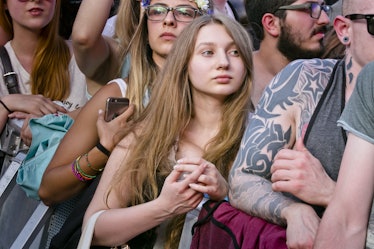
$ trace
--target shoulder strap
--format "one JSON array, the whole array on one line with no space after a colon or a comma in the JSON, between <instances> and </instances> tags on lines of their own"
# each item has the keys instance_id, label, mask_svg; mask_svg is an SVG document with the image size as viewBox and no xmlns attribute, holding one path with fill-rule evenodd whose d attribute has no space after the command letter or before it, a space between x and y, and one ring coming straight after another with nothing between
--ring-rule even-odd
<instances>
[{"instance_id":1,"label":"shoulder strap","mask_svg":"<svg viewBox=\"0 0 374 249\"><path fill-rule=\"evenodd\" d=\"M7 51L3 45L1 48L0 46L0 57L3 65L4 71L3 77L6 85L10 94L19 93L21 92L19 90L17 76L12 67L8 52Z\"/></svg>"},{"instance_id":2,"label":"shoulder strap","mask_svg":"<svg viewBox=\"0 0 374 249\"><path fill-rule=\"evenodd\" d=\"M193 225L191 231L191 232L193 236L196 227L199 226L200 226L206 223L210 220L213 215L214 211L224 202L226 202L226 200L221 200L217 202L211 200L207 200L203 205L202 209L205 209L206 214L205 216L201 216L199 214L198 220ZM201 215L204 213L202 212L200 212Z\"/></svg>"}]
</instances>

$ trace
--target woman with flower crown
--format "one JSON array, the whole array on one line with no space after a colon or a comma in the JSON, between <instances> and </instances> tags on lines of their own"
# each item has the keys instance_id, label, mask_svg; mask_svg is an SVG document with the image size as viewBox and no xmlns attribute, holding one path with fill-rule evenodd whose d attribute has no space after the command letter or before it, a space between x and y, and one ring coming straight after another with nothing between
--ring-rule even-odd
<instances>
[{"instance_id":1,"label":"woman with flower crown","mask_svg":"<svg viewBox=\"0 0 374 249\"><path fill-rule=\"evenodd\" d=\"M252 55L250 38L244 28L237 22L223 15L211 16L207 15L196 19L180 34L155 82L149 103L143 112L125 127L125 136L115 148L108 162L85 216L85 225L94 212L102 212L96 222L92 244L107 246L128 244L130 248L178 248L179 241L186 213L196 208L206 193L212 200L222 200L228 193L227 175L239 148L241 137L245 128L247 114L250 109L250 90L252 79ZM154 20L159 17L150 15Z\"/></svg>"},{"instance_id":2,"label":"woman with flower crown","mask_svg":"<svg viewBox=\"0 0 374 249\"><path fill-rule=\"evenodd\" d=\"M163 65L174 41L179 34L194 18L207 12L209 9L200 9L195 1L181 0L153 0L141 2L144 9L139 26L135 33L128 50L131 57L131 68L128 78L124 80L120 79L113 80L99 90L81 110L74 123L62 140L44 174L39 191L39 195L42 201L48 205L58 204L80 193L89 186L94 189L98 180L93 178L100 175L108 159L108 155L122 136L120 132L127 124L127 119L134 113L134 117L138 116L147 104L153 86L152 83L159 70ZM104 110L107 97L128 97L132 103L126 112L109 122L104 121L104 113L98 110ZM159 14L167 8L177 8L171 12L167 11L164 19L160 20ZM79 213L86 211L83 203ZM81 173L77 174L76 167L78 163ZM91 0L83 0L82 7L86 6L85 3ZM97 0L90 4L99 5ZM91 177L81 178L83 174ZM149 16L154 20L149 20Z\"/></svg>"},{"instance_id":3,"label":"woman with flower crown","mask_svg":"<svg viewBox=\"0 0 374 249\"><path fill-rule=\"evenodd\" d=\"M128 53L131 57L131 68L128 78L124 80L120 79L113 80L99 90L81 110L74 123L62 140L44 174L39 191L40 198L47 205L57 204L77 194L87 187L90 181L81 181L72 171L71 163L78 162L83 174L93 176L91 180L101 172L109 156L102 152L103 148L109 153L122 137L119 132L125 127L130 116L136 117L141 113L148 102L152 87L152 83L161 67L162 68L168 54L175 40L183 29L196 17L208 12L208 0L200 0L202 8L201 10L194 0L143 0L142 5L144 10L142 18L129 46ZM105 122L103 118L104 114L101 110L105 110L105 102L108 97L128 97L131 104L127 111L110 122ZM168 8L174 8L174 12L169 13Z\"/></svg>"}]
</instances>

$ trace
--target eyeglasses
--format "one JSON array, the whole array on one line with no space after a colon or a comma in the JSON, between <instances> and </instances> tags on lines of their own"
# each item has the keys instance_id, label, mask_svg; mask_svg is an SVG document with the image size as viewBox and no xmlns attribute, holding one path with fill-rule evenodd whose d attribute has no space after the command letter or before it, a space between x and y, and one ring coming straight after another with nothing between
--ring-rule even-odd
<instances>
[{"instance_id":1,"label":"eyeglasses","mask_svg":"<svg viewBox=\"0 0 374 249\"><path fill-rule=\"evenodd\" d=\"M169 11L172 11L174 17L176 21L183 22L190 22L195 18L197 14L201 16L201 12L199 10L189 6L168 7L160 5L150 5L145 8L145 11L147 16L149 20L154 21L163 21L166 17Z\"/></svg>"},{"instance_id":2,"label":"eyeglasses","mask_svg":"<svg viewBox=\"0 0 374 249\"><path fill-rule=\"evenodd\" d=\"M310 14L311 17L315 19L319 19L321 14L322 10L328 15L330 15L331 11L331 6L314 2L308 2L304 4L294 5L288 5L279 7L278 10L308 10Z\"/></svg>"},{"instance_id":3,"label":"eyeglasses","mask_svg":"<svg viewBox=\"0 0 374 249\"><path fill-rule=\"evenodd\" d=\"M364 14L349 14L351 15L346 15L345 17L351 20L366 19L367 25L367 30L369 34L374 35L374 14L362 15Z\"/></svg>"}]
</instances>

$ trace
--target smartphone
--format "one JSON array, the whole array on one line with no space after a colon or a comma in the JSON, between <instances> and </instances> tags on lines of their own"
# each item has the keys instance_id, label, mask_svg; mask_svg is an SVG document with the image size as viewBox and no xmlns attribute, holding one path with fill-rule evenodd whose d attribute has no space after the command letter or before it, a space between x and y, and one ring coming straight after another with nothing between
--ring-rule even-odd
<instances>
[{"instance_id":1,"label":"smartphone","mask_svg":"<svg viewBox=\"0 0 374 249\"><path fill-rule=\"evenodd\" d=\"M105 115L104 119L108 122L112 120L121 114L128 108L129 104L129 99L127 98L121 98L113 97L109 97L106 102Z\"/></svg>"}]
</instances>

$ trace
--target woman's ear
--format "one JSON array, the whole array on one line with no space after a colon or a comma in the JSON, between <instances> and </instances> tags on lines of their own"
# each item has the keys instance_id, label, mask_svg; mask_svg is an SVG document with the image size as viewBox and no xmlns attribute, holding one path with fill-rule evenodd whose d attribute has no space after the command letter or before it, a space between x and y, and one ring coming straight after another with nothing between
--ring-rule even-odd
<instances>
[{"instance_id":1,"label":"woman's ear","mask_svg":"<svg viewBox=\"0 0 374 249\"><path fill-rule=\"evenodd\" d=\"M351 21L347 18L344 17L340 15L338 15L334 20L334 28L336 32L337 36L342 44L346 45L346 46L350 44L351 28Z\"/></svg>"}]
</instances>

